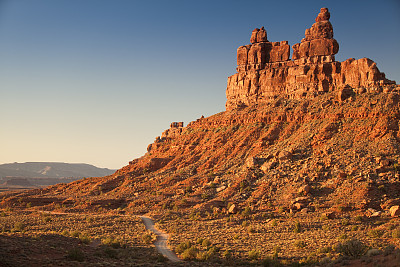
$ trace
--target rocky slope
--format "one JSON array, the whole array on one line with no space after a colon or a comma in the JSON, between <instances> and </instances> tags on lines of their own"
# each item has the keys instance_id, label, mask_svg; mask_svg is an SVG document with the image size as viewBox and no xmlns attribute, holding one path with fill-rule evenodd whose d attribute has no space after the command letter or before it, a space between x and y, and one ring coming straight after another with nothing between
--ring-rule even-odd
<instances>
[{"instance_id":1,"label":"rocky slope","mask_svg":"<svg viewBox=\"0 0 400 267\"><path fill-rule=\"evenodd\" d=\"M22 207L27 203L39 208L50 209L63 206L65 210L91 210L116 209L136 213L171 210L190 211L219 211L223 214L236 212L249 207L252 211L282 210L294 213L299 211L312 212L318 209L335 210L387 210L400 200L399 164L400 118L400 102L399 87L385 77L371 60L365 59L336 62L333 55L338 52L338 43L334 40L328 9L322 9L314 25L306 31L306 36L300 44L294 45L293 59L289 60L290 47L287 42L269 43L264 28L254 30L251 37L252 45L238 48L238 73L228 78L226 111L206 118L200 118L184 127L182 123L175 123L150 145L146 154L109 176L84 180L21 193L3 194L2 206Z\"/></svg>"}]
</instances>

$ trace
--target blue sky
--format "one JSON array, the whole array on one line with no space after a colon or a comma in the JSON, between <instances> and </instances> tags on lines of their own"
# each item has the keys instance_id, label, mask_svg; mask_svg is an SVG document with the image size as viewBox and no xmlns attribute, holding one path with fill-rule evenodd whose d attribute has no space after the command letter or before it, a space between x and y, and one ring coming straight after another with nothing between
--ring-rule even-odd
<instances>
[{"instance_id":1,"label":"blue sky","mask_svg":"<svg viewBox=\"0 0 400 267\"><path fill-rule=\"evenodd\" d=\"M173 1L31 0L0 0L0 159L0 163L38 161L84 162L102 167L119 168L145 153L146 147L174 121L190 122L202 116L207 116L224 111L226 82L228 76L235 73L237 47L249 43L251 32L255 27L265 26L270 41L288 40L290 45L299 42L304 36L305 29L311 27L321 7L329 7L335 36L341 46L336 58L339 62L352 57L357 58L368 57L374 60L389 79L400 81L400 2L395 0L369 1Z\"/></svg>"}]
</instances>

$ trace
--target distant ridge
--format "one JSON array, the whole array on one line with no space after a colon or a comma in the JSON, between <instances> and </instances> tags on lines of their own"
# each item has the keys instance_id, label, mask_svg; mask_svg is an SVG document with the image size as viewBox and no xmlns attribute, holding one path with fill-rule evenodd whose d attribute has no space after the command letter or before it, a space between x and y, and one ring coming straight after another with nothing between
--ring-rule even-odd
<instances>
[{"instance_id":1,"label":"distant ridge","mask_svg":"<svg viewBox=\"0 0 400 267\"><path fill-rule=\"evenodd\" d=\"M50 162L27 162L25 163L16 163L0 164L0 178L11 177L39 178L66 178L75 177L73 178L91 177L108 176L116 171L111 169L105 168L99 168L90 164L76 163Z\"/></svg>"}]
</instances>

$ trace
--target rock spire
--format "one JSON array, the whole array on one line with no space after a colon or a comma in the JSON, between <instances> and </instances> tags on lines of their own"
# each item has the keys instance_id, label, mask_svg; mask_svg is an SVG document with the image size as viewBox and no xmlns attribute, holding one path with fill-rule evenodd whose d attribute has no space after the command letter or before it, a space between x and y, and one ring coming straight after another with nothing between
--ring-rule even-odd
<instances>
[{"instance_id":1,"label":"rock spire","mask_svg":"<svg viewBox=\"0 0 400 267\"><path fill-rule=\"evenodd\" d=\"M282 97L296 99L307 97L312 97L325 92L337 90L346 90L346 92L357 90L361 91L372 90L381 91L385 88L395 87L395 82L385 78L385 74L378 69L375 62L367 58L357 59L349 59L343 62L337 62L334 55L339 52L339 44L333 37L333 27L329 20L330 14L327 8L321 8L312 27L305 31L305 36L300 43L293 45L293 52L292 59L290 59L290 48L288 41L272 42L267 41L267 33L264 27L253 29L250 40L251 44L238 47L237 52L237 73L228 78L226 94L227 98L226 106L227 110L233 109L244 106L248 106L267 102L277 97Z\"/></svg>"}]
</instances>

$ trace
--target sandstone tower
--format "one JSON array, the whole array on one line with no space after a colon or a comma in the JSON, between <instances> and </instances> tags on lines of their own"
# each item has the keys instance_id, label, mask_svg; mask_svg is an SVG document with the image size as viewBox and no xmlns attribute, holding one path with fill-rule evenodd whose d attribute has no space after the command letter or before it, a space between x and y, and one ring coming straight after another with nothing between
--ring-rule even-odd
<instances>
[{"instance_id":1,"label":"sandstone tower","mask_svg":"<svg viewBox=\"0 0 400 267\"><path fill-rule=\"evenodd\" d=\"M239 47L237 51L237 73L228 78L226 93L227 99L226 106L227 110L264 103L279 96L294 99L312 97L325 92L337 90L357 91L378 90L395 86L395 82L385 78L385 74L378 69L375 62L367 58L357 59L352 58L342 62L335 61L335 55L339 50L339 44L333 37L333 28L329 20L330 14L327 8L322 8L311 28L305 31L305 36L300 43L294 44L292 59L290 59L290 48L288 41L274 42L268 42L267 33L264 27L253 30L250 40L251 44Z\"/></svg>"}]
</instances>

